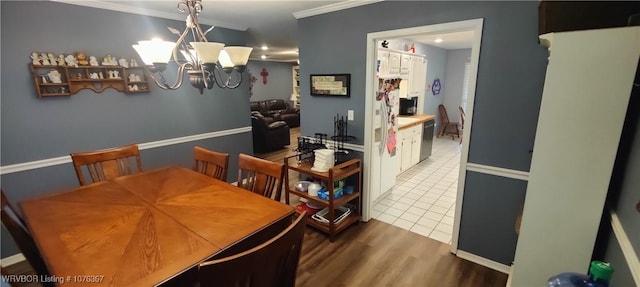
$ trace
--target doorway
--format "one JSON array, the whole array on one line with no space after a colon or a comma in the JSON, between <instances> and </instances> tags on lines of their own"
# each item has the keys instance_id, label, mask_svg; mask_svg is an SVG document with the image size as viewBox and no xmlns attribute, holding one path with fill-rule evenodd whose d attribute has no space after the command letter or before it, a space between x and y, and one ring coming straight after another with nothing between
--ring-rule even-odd
<instances>
[{"instance_id":1,"label":"doorway","mask_svg":"<svg viewBox=\"0 0 640 287\"><path fill-rule=\"evenodd\" d=\"M453 219L453 229L451 241L451 252L456 253L457 249L464 184L466 166L468 158L469 138L472 126L473 109L477 72L482 34L483 19L470 20L432 25L402 29L371 33L367 35L366 93L365 106L365 138L364 163L372 163L375 142L374 135L374 114L375 88L376 63L378 48L377 42L387 39L412 37L416 35L435 34L442 34L466 31L473 31L473 40L470 64L470 79L467 103L465 126L463 130L463 138L461 148L455 199L455 210ZM373 201L367 192L363 197L363 221L372 219ZM364 169L364 187L367 191L374 183L374 177L370 169Z\"/></svg>"}]
</instances>

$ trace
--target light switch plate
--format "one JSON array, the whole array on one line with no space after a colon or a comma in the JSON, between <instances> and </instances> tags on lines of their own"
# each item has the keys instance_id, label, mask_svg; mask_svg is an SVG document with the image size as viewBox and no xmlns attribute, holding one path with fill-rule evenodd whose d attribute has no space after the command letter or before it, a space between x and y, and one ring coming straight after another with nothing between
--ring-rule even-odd
<instances>
[{"instance_id":1,"label":"light switch plate","mask_svg":"<svg viewBox=\"0 0 640 287\"><path fill-rule=\"evenodd\" d=\"M349 121L353 121L354 119L354 110L348 110L348 119Z\"/></svg>"}]
</instances>

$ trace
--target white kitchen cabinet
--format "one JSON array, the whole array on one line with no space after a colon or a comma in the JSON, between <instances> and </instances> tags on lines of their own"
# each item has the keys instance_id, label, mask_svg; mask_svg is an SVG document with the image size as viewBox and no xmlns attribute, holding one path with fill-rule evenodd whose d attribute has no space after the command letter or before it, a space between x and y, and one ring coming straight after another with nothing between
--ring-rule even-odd
<instances>
[{"instance_id":1,"label":"white kitchen cabinet","mask_svg":"<svg viewBox=\"0 0 640 287\"><path fill-rule=\"evenodd\" d=\"M411 67L409 72L408 85L408 97L418 97L418 107L417 114L423 114L424 100L424 96L426 87L426 79L427 61L424 56L416 55L411 55L411 59L410 63Z\"/></svg>"},{"instance_id":2,"label":"white kitchen cabinet","mask_svg":"<svg viewBox=\"0 0 640 287\"><path fill-rule=\"evenodd\" d=\"M544 34L540 36L540 42L550 50L539 114L519 236L513 265L509 280L512 286L540 286L551 276L564 272L576 272L586 274L592 257L616 156L640 55L640 27L617 28Z\"/></svg>"},{"instance_id":3,"label":"white kitchen cabinet","mask_svg":"<svg viewBox=\"0 0 640 287\"><path fill-rule=\"evenodd\" d=\"M387 77L389 74L389 53L390 52L382 50L378 51L378 76L381 77Z\"/></svg>"},{"instance_id":4,"label":"white kitchen cabinet","mask_svg":"<svg viewBox=\"0 0 640 287\"><path fill-rule=\"evenodd\" d=\"M422 133L422 125L416 125L411 127L400 130L401 139L399 140L401 148L400 163L400 168L399 173L403 172L409 169L419 162L420 158L421 139Z\"/></svg>"},{"instance_id":5,"label":"white kitchen cabinet","mask_svg":"<svg viewBox=\"0 0 640 287\"><path fill-rule=\"evenodd\" d=\"M409 75L412 67L412 56L408 54L401 54L400 59L400 75Z\"/></svg>"},{"instance_id":6,"label":"white kitchen cabinet","mask_svg":"<svg viewBox=\"0 0 640 287\"><path fill-rule=\"evenodd\" d=\"M412 133L411 142L411 158L410 165L411 167L419 163L420 161L421 144L422 140L422 125L418 125L414 127L414 132Z\"/></svg>"},{"instance_id":7,"label":"white kitchen cabinet","mask_svg":"<svg viewBox=\"0 0 640 287\"><path fill-rule=\"evenodd\" d=\"M389 52L388 63L389 61L389 72L388 76L398 76L400 75L401 63L401 54L396 52Z\"/></svg>"}]
</instances>

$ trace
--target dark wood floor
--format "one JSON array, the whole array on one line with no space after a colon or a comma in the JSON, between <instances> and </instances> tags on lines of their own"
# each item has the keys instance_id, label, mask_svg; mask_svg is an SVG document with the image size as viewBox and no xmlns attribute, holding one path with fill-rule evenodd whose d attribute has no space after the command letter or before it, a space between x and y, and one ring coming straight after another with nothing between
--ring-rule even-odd
<instances>
[{"instance_id":1,"label":"dark wood floor","mask_svg":"<svg viewBox=\"0 0 640 287\"><path fill-rule=\"evenodd\" d=\"M331 243L325 234L311 228L307 228L298 270L296 287L348 286L364 286L375 287L379 286L464 287L481 287L506 286L507 275L459 258L449 252L449 246L445 244L377 220L371 221L350 227L336 237L335 242ZM10 274L35 274L26 261L8 267L4 270ZM39 286L33 284L16 286Z\"/></svg>"},{"instance_id":2,"label":"dark wood floor","mask_svg":"<svg viewBox=\"0 0 640 287\"><path fill-rule=\"evenodd\" d=\"M372 219L371 221L350 227L338 235L333 243L329 241L327 235L309 227L306 232L299 264L296 287L348 286L364 286L373 287L382 286L461 287L481 287L506 286L507 275L459 258L451 253L448 245L386 223ZM284 156L293 154L300 128L292 129L292 145L282 150L256 156L281 163ZM9 274L35 274L26 261L8 267L3 270ZM39 285L14 285L16 286L37 286Z\"/></svg>"}]
</instances>

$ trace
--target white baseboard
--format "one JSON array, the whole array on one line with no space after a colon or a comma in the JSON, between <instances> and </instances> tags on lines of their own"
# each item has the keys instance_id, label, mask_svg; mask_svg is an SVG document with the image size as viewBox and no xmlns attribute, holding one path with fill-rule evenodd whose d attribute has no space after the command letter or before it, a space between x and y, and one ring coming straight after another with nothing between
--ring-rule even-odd
<instances>
[{"instance_id":1,"label":"white baseboard","mask_svg":"<svg viewBox=\"0 0 640 287\"><path fill-rule=\"evenodd\" d=\"M502 273L509 274L511 267L485 258L480 256L463 251L458 248L456 255L461 258L475 263L497 271Z\"/></svg>"},{"instance_id":2,"label":"white baseboard","mask_svg":"<svg viewBox=\"0 0 640 287\"><path fill-rule=\"evenodd\" d=\"M20 253L4 258L0 259L0 264L3 268L14 264L19 263L26 260L26 258Z\"/></svg>"}]
</instances>

